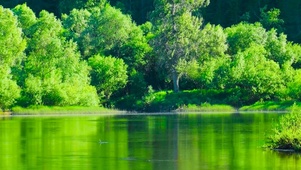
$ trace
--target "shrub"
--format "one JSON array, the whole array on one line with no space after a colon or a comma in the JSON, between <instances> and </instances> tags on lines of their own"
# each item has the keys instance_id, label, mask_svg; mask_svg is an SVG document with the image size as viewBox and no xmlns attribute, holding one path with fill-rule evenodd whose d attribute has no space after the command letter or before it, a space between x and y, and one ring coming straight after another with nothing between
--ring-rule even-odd
<instances>
[{"instance_id":1,"label":"shrub","mask_svg":"<svg viewBox=\"0 0 301 170\"><path fill-rule=\"evenodd\" d=\"M274 133L270 136L268 138L268 147L272 149L285 149L297 151L301 151L301 115L300 110L294 109L296 107L293 107L292 111L289 113L284 115L280 118L279 122L276 127L273 131Z\"/></svg>"}]
</instances>

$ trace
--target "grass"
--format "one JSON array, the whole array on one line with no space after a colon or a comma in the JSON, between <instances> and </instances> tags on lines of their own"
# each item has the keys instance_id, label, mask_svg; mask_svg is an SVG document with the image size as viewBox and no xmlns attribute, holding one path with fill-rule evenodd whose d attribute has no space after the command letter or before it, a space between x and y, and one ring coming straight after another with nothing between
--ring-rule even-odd
<instances>
[{"instance_id":1,"label":"grass","mask_svg":"<svg viewBox=\"0 0 301 170\"><path fill-rule=\"evenodd\" d=\"M62 107L56 106L32 106L25 108L17 106L12 108L12 114L15 115L35 115L54 114L89 114L108 113L121 113L121 111L110 109L105 108L101 107L93 107L73 106L66 106Z\"/></svg>"},{"instance_id":2,"label":"grass","mask_svg":"<svg viewBox=\"0 0 301 170\"><path fill-rule=\"evenodd\" d=\"M215 104L211 105L210 103L204 103L200 105L192 104L188 104L188 105L178 109L175 111L184 112L182 111L187 112L233 112L238 111L235 108L229 105Z\"/></svg>"},{"instance_id":3,"label":"grass","mask_svg":"<svg viewBox=\"0 0 301 170\"><path fill-rule=\"evenodd\" d=\"M267 147L274 150L289 150L299 152L301 151L301 110L299 106L294 105L291 112L284 115L280 118L279 122L275 128L273 130L273 134L268 137L267 143Z\"/></svg>"},{"instance_id":4,"label":"grass","mask_svg":"<svg viewBox=\"0 0 301 170\"><path fill-rule=\"evenodd\" d=\"M247 111L289 111L294 103L294 101L277 102L273 101L260 101L248 106L240 107L239 101L233 102L229 97L229 92L227 92L216 90L186 90L175 93L172 91L152 91L146 94L142 97L132 97L125 98L119 102L115 103L114 105L121 109L130 110L141 112L158 112L181 111L232 111L237 111L238 107L240 112ZM297 102L296 106L301 108L301 102Z\"/></svg>"},{"instance_id":5,"label":"grass","mask_svg":"<svg viewBox=\"0 0 301 170\"><path fill-rule=\"evenodd\" d=\"M295 108L300 108L301 110L301 103L299 102L290 101L278 102L270 101L266 101L264 102L260 101L255 103L252 105L240 107L239 111L291 111L294 104L295 102Z\"/></svg>"},{"instance_id":6,"label":"grass","mask_svg":"<svg viewBox=\"0 0 301 170\"><path fill-rule=\"evenodd\" d=\"M153 92L149 93L142 97L142 99L135 100L133 107L133 110L144 112L159 112L183 110L183 109L188 110L193 110L195 109L199 111L217 111L224 109L229 110L233 110L233 108L229 106L222 105L223 101L221 100L223 97L219 91L211 90L185 90L180 92L175 93L171 91L161 91ZM210 105L204 105L205 103Z\"/></svg>"}]
</instances>

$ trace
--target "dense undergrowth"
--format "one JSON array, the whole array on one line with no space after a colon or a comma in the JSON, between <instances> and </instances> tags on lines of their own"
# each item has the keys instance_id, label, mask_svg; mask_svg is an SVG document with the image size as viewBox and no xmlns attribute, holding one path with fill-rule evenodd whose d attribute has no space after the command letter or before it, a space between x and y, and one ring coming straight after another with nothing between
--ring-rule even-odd
<instances>
[{"instance_id":1,"label":"dense undergrowth","mask_svg":"<svg viewBox=\"0 0 301 170\"><path fill-rule=\"evenodd\" d=\"M264 101L254 102L250 101L246 102L246 101L238 97L233 95L233 91L206 90L186 90L176 93L169 91L161 91L155 92L149 89L149 92L142 97L131 96L127 96L113 102L110 104L115 107L122 110L127 110L143 112L175 111L238 111L284 111L291 110L291 106L293 105L294 101L277 102L271 101ZM296 108L299 104L301 107L301 103L296 103Z\"/></svg>"},{"instance_id":2,"label":"dense undergrowth","mask_svg":"<svg viewBox=\"0 0 301 170\"><path fill-rule=\"evenodd\" d=\"M121 99L114 104L117 108L131 110L146 112L170 111L173 111L178 109L198 106L212 104L224 104L225 97L224 94L217 91L211 90L199 90L183 91L175 93L171 91L161 91L155 92L151 90L149 93L140 98L133 96L127 96Z\"/></svg>"}]
</instances>

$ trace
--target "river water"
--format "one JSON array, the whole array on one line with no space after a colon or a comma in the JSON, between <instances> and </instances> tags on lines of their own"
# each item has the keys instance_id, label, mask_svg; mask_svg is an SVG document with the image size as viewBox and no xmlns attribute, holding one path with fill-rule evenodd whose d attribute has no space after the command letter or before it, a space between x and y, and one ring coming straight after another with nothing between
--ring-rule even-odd
<instances>
[{"instance_id":1,"label":"river water","mask_svg":"<svg viewBox=\"0 0 301 170\"><path fill-rule=\"evenodd\" d=\"M301 169L301 155L294 153L282 153L266 150L262 148L268 135L281 114L264 113L242 114L200 114L158 115L152 116L148 115L90 116L62 116L40 117L0 117L0 170L57 170L61 169L68 170L90 170L94 169L115 170L220 170L257 170L286 169L290 170Z\"/></svg>"}]
</instances>

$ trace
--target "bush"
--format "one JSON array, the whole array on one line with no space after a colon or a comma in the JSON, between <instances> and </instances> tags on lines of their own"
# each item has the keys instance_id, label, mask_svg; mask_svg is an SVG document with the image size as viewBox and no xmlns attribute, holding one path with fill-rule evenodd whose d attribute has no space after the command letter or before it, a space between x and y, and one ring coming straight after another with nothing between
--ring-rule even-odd
<instances>
[{"instance_id":1,"label":"bush","mask_svg":"<svg viewBox=\"0 0 301 170\"><path fill-rule=\"evenodd\" d=\"M274 133L270 136L268 138L268 147L272 149L285 149L297 151L301 151L301 115L300 110L294 109L295 108L294 106L292 110L290 113L283 115L280 119L278 124L274 130L273 131Z\"/></svg>"}]
</instances>

